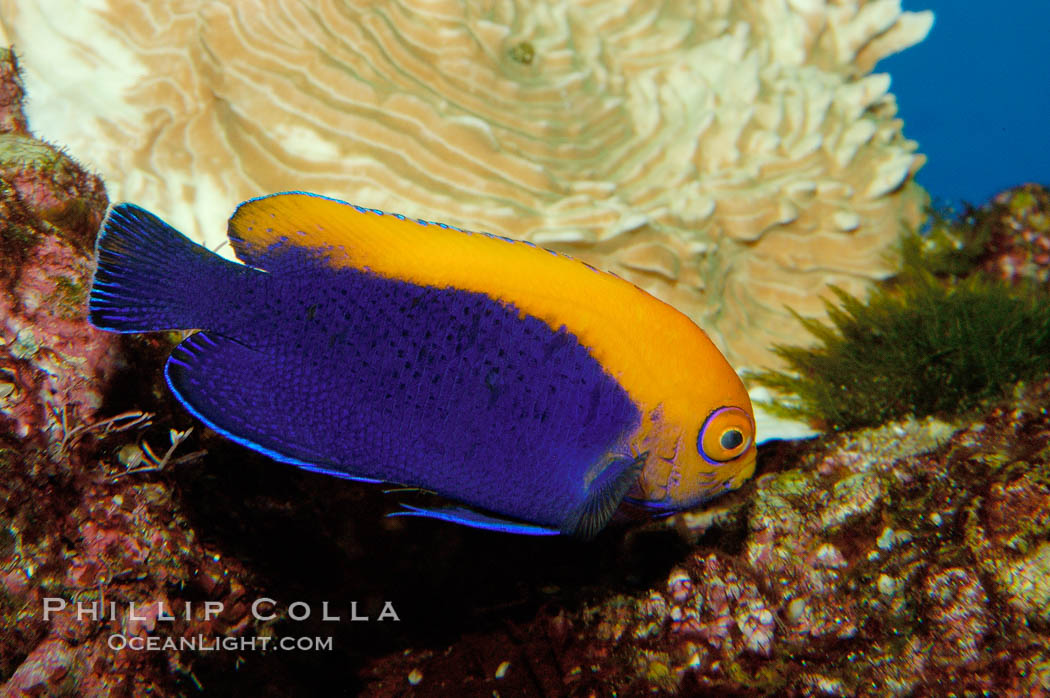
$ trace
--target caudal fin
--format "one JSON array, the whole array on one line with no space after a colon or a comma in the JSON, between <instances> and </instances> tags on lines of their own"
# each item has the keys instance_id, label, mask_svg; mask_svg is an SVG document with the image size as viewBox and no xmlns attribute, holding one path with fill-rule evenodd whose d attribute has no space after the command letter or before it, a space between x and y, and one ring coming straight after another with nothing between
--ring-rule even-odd
<instances>
[{"instance_id":1,"label":"caudal fin","mask_svg":"<svg viewBox=\"0 0 1050 698\"><path fill-rule=\"evenodd\" d=\"M125 203L112 208L104 224L97 242L97 263L89 298L89 319L94 326L104 330L125 333L172 329L207 328L215 294L247 268L229 261L190 240L155 215L135 205Z\"/></svg>"}]
</instances>

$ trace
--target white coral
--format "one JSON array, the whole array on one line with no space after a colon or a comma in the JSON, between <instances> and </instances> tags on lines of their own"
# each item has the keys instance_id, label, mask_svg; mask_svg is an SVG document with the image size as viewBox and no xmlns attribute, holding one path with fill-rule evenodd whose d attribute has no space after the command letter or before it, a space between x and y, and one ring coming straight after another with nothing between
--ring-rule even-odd
<instances>
[{"instance_id":1,"label":"white coral","mask_svg":"<svg viewBox=\"0 0 1050 698\"><path fill-rule=\"evenodd\" d=\"M33 127L104 173L113 199L135 200L212 245L224 238L224 222L237 201L287 188L314 191L381 208L544 242L619 273L682 309L704 327L738 367L770 365L769 344L795 340L799 329L783 306L819 315L821 295L830 281L857 292L863 280L888 273L884 254L902 226L916 223L925 197L909 180L924 160L902 133L887 75L868 75L877 60L922 40L933 21L930 13L902 13L899 0L666 0L488 0L357 0L142 3L137 0L42 0L32 3L0 0L3 28L24 58Z\"/></svg>"}]
</instances>

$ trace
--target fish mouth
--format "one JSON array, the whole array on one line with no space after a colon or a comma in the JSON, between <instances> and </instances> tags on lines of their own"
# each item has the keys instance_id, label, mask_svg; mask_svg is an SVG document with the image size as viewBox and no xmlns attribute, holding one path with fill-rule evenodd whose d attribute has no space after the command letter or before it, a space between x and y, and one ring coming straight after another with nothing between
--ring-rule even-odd
<instances>
[{"instance_id":1,"label":"fish mouth","mask_svg":"<svg viewBox=\"0 0 1050 698\"><path fill-rule=\"evenodd\" d=\"M736 474L727 478L709 474L701 478L701 493L696 500L685 504L672 502L669 494L660 499L642 499L630 496L625 496L623 501L646 512L655 517L663 517L702 505L744 485L753 475L756 467L757 459L757 451L752 443L749 454L745 456L745 462Z\"/></svg>"},{"instance_id":2,"label":"fish mouth","mask_svg":"<svg viewBox=\"0 0 1050 698\"><path fill-rule=\"evenodd\" d=\"M756 468L757 460L757 450L752 443L749 455L743 466L737 474L731 481L732 485L731 489L738 489L748 480L753 476Z\"/></svg>"}]
</instances>

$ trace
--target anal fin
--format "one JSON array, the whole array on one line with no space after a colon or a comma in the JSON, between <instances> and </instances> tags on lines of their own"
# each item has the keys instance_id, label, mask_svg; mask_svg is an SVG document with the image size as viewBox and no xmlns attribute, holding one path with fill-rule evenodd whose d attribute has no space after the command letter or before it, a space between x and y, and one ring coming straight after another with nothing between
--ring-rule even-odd
<instances>
[{"instance_id":1,"label":"anal fin","mask_svg":"<svg viewBox=\"0 0 1050 698\"><path fill-rule=\"evenodd\" d=\"M463 507L444 507L436 509L429 509L402 504L406 511L393 512L387 515L391 517L402 516L414 516L432 518L455 523L479 529L526 535L546 536L561 534L560 530L501 518L485 514Z\"/></svg>"},{"instance_id":2,"label":"anal fin","mask_svg":"<svg viewBox=\"0 0 1050 698\"><path fill-rule=\"evenodd\" d=\"M300 468L307 471L358 482L371 483L380 483L385 482L382 480L350 474L346 472L330 468L303 463L295 463Z\"/></svg>"},{"instance_id":3,"label":"anal fin","mask_svg":"<svg viewBox=\"0 0 1050 698\"><path fill-rule=\"evenodd\" d=\"M299 406L306 413L320 400L284 369L281 358L258 351L217 333L205 331L195 333L181 342L172 353L165 366L165 377L172 392L188 411L209 428L229 439L278 461L291 464L307 470L346 479L373 483L382 481L338 466L325 439L319 438L308 417L291 422L284 418L290 404Z\"/></svg>"}]
</instances>

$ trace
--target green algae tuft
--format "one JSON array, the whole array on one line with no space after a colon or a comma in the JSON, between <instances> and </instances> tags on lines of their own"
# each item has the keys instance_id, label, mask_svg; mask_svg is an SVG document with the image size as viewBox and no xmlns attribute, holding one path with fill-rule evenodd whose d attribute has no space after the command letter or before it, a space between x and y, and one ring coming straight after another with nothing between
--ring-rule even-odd
<instances>
[{"instance_id":1,"label":"green algae tuft","mask_svg":"<svg viewBox=\"0 0 1050 698\"><path fill-rule=\"evenodd\" d=\"M833 287L838 303L826 302L831 325L797 316L805 328L819 341L814 348L778 346L775 352L789 363L790 372L769 371L753 374L755 380L786 397L765 406L776 414L806 419L833 430L876 425L907 416L958 415L990 399L1000 397L1014 383L1048 373L1050 362L1050 294L1030 286L1019 288L978 275L954 282L940 281L927 270L914 267L894 285L873 289L866 302Z\"/></svg>"}]
</instances>

